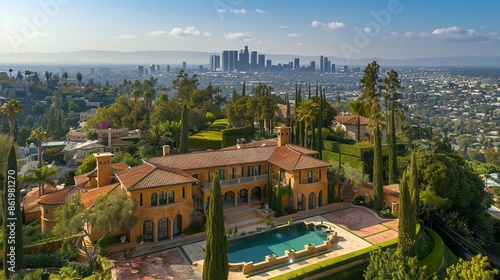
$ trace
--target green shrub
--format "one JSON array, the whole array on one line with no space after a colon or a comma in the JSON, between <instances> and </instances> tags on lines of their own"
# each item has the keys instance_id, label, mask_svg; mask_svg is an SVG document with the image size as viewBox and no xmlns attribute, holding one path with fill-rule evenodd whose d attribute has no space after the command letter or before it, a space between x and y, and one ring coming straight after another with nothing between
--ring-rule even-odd
<instances>
[{"instance_id":1,"label":"green shrub","mask_svg":"<svg viewBox=\"0 0 500 280\"><path fill-rule=\"evenodd\" d=\"M222 144L221 145L222 141L219 139L215 139L205 138L194 136L190 136L189 139L189 146L190 150L199 150L216 149L220 149Z\"/></svg>"},{"instance_id":2,"label":"green shrub","mask_svg":"<svg viewBox=\"0 0 500 280\"><path fill-rule=\"evenodd\" d=\"M387 207L379 211L379 215L384 218L395 218L393 214L392 215L392 211L391 208Z\"/></svg>"},{"instance_id":3,"label":"green shrub","mask_svg":"<svg viewBox=\"0 0 500 280\"><path fill-rule=\"evenodd\" d=\"M77 271L74 268L66 266L64 267L62 267L59 272L60 277L65 278L75 279L79 276Z\"/></svg>"},{"instance_id":4,"label":"green shrub","mask_svg":"<svg viewBox=\"0 0 500 280\"><path fill-rule=\"evenodd\" d=\"M91 267L90 267L85 263L78 262L74 261L72 261L68 263L67 267L69 267L75 270L80 278L83 278L91 275L92 273L93 272Z\"/></svg>"},{"instance_id":5,"label":"green shrub","mask_svg":"<svg viewBox=\"0 0 500 280\"><path fill-rule=\"evenodd\" d=\"M205 231L206 220L206 216L204 216L201 221L196 221L192 222L190 226L184 230L184 234L189 235Z\"/></svg>"},{"instance_id":6,"label":"green shrub","mask_svg":"<svg viewBox=\"0 0 500 280\"><path fill-rule=\"evenodd\" d=\"M297 213L298 211L294 208L292 206L288 206L283 210L285 211L287 215Z\"/></svg>"},{"instance_id":7,"label":"green shrub","mask_svg":"<svg viewBox=\"0 0 500 280\"><path fill-rule=\"evenodd\" d=\"M69 262L68 257L60 254L49 254L44 253L36 255L24 255L24 259L23 263L25 267L34 268L46 268L51 267L60 268L66 266Z\"/></svg>"},{"instance_id":8,"label":"green shrub","mask_svg":"<svg viewBox=\"0 0 500 280\"><path fill-rule=\"evenodd\" d=\"M252 126L249 126L240 128L223 129L222 132L222 147L224 147L233 146L237 144L237 139L244 138L248 140L246 141L249 141L254 138L254 130Z\"/></svg>"},{"instance_id":9,"label":"green shrub","mask_svg":"<svg viewBox=\"0 0 500 280\"><path fill-rule=\"evenodd\" d=\"M348 144L355 144L356 142L356 141L352 139L348 139L337 137L333 135L329 135L325 137L327 140L334 141L339 143Z\"/></svg>"}]
</instances>

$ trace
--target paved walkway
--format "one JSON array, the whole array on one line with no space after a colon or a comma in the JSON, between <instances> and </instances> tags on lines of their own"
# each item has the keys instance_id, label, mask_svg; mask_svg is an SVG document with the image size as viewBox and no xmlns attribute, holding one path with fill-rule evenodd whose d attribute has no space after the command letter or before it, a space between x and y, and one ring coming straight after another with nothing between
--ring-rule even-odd
<instances>
[{"instance_id":1,"label":"paved walkway","mask_svg":"<svg viewBox=\"0 0 500 280\"><path fill-rule=\"evenodd\" d=\"M273 219L276 225L285 224L290 218L294 221L305 219L316 222L322 221L337 232L338 237L332 250L318 256L287 265L262 273L248 277L239 272L229 272L229 279L267 279L325 259L341 255L364 248L376 243L382 242L397 236L397 220L386 220L378 218L375 213L364 207L358 207L345 203L338 203L307 211L302 211L298 213ZM122 279L201 279L204 252L202 248L205 244L206 234L200 233L192 236L180 236L174 240L151 244L145 244L126 250L113 253L112 258L120 261L115 265L121 273ZM267 227L264 223L245 228L239 229L239 233L253 231L258 227ZM125 260L125 256L132 256Z\"/></svg>"}]
</instances>

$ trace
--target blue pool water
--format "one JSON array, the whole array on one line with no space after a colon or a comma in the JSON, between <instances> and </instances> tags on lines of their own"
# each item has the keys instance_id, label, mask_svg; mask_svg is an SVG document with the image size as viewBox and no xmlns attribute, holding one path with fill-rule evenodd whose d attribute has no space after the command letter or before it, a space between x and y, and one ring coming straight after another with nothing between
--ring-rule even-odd
<instances>
[{"instance_id":1,"label":"blue pool water","mask_svg":"<svg viewBox=\"0 0 500 280\"><path fill-rule=\"evenodd\" d=\"M305 245L312 242L315 245L321 245L326 240L327 236L321 236L314 231L314 228L310 231L305 223L298 223L292 225L278 228L238 239L229 240L228 259L230 263L249 262L251 261L255 263L264 261L266 256L274 253L278 257L285 255L285 251L291 248L297 251L303 250Z\"/></svg>"}]
</instances>

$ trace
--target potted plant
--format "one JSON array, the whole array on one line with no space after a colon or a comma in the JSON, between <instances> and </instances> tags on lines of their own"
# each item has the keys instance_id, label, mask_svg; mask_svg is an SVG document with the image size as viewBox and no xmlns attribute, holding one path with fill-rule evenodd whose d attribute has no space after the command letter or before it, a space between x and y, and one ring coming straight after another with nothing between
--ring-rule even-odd
<instances>
[{"instance_id":1,"label":"potted plant","mask_svg":"<svg viewBox=\"0 0 500 280\"><path fill-rule=\"evenodd\" d=\"M144 239L143 234L139 234L137 237L137 243L143 244Z\"/></svg>"},{"instance_id":2,"label":"potted plant","mask_svg":"<svg viewBox=\"0 0 500 280\"><path fill-rule=\"evenodd\" d=\"M271 215L268 215L266 218L265 222L268 226L272 227L274 224L273 220Z\"/></svg>"}]
</instances>

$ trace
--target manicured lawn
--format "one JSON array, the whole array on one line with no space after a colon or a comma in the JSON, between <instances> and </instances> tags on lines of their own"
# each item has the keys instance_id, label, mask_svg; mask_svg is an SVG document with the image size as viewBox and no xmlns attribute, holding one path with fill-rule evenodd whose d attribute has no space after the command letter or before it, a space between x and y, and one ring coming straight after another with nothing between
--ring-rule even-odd
<instances>
[{"instance_id":1,"label":"manicured lawn","mask_svg":"<svg viewBox=\"0 0 500 280\"><path fill-rule=\"evenodd\" d=\"M201 131L200 131L190 137L195 137L211 139L216 140L222 140L222 130L227 128L228 123L228 119L219 119L215 121L209 126L209 127Z\"/></svg>"}]
</instances>

